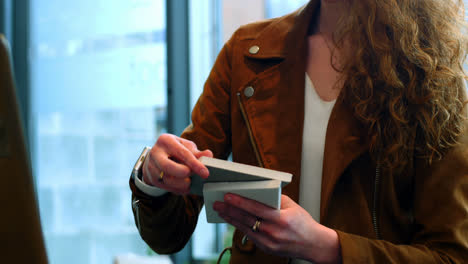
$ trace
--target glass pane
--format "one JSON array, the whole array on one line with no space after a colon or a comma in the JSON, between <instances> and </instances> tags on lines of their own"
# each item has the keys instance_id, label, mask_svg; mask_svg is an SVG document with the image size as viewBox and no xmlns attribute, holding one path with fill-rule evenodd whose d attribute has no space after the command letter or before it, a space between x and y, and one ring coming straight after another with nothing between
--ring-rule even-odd
<instances>
[{"instance_id":1,"label":"glass pane","mask_svg":"<svg viewBox=\"0 0 468 264\"><path fill-rule=\"evenodd\" d=\"M190 60L191 66L190 70L191 92L191 107L192 109L202 91L204 83L208 76L221 45L219 44L221 21L219 21L220 0L192 0L189 2L190 18ZM207 224L205 212L203 207L200 215L197 226L192 239L192 255L195 260L215 260L218 254L223 248L224 243L219 239L222 235L227 225L221 225Z\"/></svg>"},{"instance_id":2,"label":"glass pane","mask_svg":"<svg viewBox=\"0 0 468 264\"><path fill-rule=\"evenodd\" d=\"M219 18L220 14L220 9L221 4L219 0L191 0L189 3L190 21L189 25L190 39L190 66L191 108L195 105L196 101L203 90L203 86L210 72L216 57L222 45L220 37L222 22Z\"/></svg>"},{"instance_id":3,"label":"glass pane","mask_svg":"<svg viewBox=\"0 0 468 264\"><path fill-rule=\"evenodd\" d=\"M73 1L51 0L31 0L31 48L33 131L34 152L33 157L42 221L50 263L112 263L116 257L130 254L147 255L151 252L138 235L131 210L128 181L132 166L144 146L153 145L158 135L166 130L166 89L165 0L87 0Z\"/></svg>"},{"instance_id":4,"label":"glass pane","mask_svg":"<svg viewBox=\"0 0 468 264\"><path fill-rule=\"evenodd\" d=\"M266 10L266 14L267 18L269 18L278 17L294 11L304 5L309 1L307 0L266 0L265 6Z\"/></svg>"}]
</instances>

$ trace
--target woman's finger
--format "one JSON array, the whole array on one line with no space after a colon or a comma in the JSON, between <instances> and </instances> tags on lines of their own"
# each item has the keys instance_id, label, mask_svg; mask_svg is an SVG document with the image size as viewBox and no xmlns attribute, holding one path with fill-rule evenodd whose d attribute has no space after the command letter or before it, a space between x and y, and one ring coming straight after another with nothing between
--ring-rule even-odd
<instances>
[{"instance_id":1,"label":"woman's finger","mask_svg":"<svg viewBox=\"0 0 468 264\"><path fill-rule=\"evenodd\" d=\"M209 150L200 151L195 143L191 141L187 140L183 138L179 138L181 144L183 145L194 154L197 159L198 159L203 156L211 157L211 158L213 157L213 153Z\"/></svg>"},{"instance_id":2,"label":"woman's finger","mask_svg":"<svg viewBox=\"0 0 468 264\"><path fill-rule=\"evenodd\" d=\"M182 138L178 138L178 141L189 150L194 154L195 154L199 152L197 145L192 141Z\"/></svg>"},{"instance_id":3,"label":"woman's finger","mask_svg":"<svg viewBox=\"0 0 468 264\"><path fill-rule=\"evenodd\" d=\"M258 218L258 217L247 212L243 210L225 203L219 202L215 202L213 206L213 209L217 211L219 214L224 215L237 221L248 227L249 226L254 226Z\"/></svg>"},{"instance_id":4,"label":"woman's finger","mask_svg":"<svg viewBox=\"0 0 468 264\"><path fill-rule=\"evenodd\" d=\"M166 153L162 151L156 151L155 155L150 155L150 158L152 162L159 170L164 172L166 174L171 175L175 177L184 178L190 177L192 173L189 167L170 158L170 156Z\"/></svg>"},{"instance_id":5,"label":"woman's finger","mask_svg":"<svg viewBox=\"0 0 468 264\"><path fill-rule=\"evenodd\" d=\"M201 151L195 154L195 157L198 159L203 156L213 158L213 154L212 151L208 150L203 150L205 151Z\"/></svg>"},{"instance_id":6,"label":"woman's finger","mask_svg":"<svg viewBox=\"0 0 468 264\"><path fill-rule=\"evenodd\" d=\"M218 211L220 215L228 218L232 221L235 221L242 230L249 230L254 231L254 226L257 225L254 232L260 232L264 235L268 237L270 241L281 242L285 240L282 237L281 232L283 227L276 222L271 222L264 219L259 218L246 212L241 209L219 202L214 203L214 209ZM257 220L259 223L257 224Z\"/></svg>"},{"instance_id":7,"label":"woman's finger","mask_svg":"<svg viewBox=\"0 0 468 264\"><path fill-rule=\"evenodd\" d=\"M170 134L162 134L158 139L154 148L164 153L163 157L164 155L171 160L176 160L176 163L181 163L189 168L190 171L199 175L204 178L208 177L209 173L207 169L194 155L191 150L196 151L196 145L187 140L181 138ZM163 160L167 163L167 159ZM158 160L158 165L161 160ZM189 148L185 147L186 144ZM175 172L173 175L176 176ZM183 142L184 144L180 143Z\"/></svg>"},{"instance_id":8,"label":"woman's finger","mask_svg":"<svg viewBox=\"0 0 468 264\"><path fill-rule=\"evenodd\" d=\"M289 208L297 204L296 203L296 202L286 195L283 194L281 197L281 209L284 209Z\"/></svg>"},{"instance_id":9,"label":"woman's finger","mask_svg":"<svg viewBox=\"0 0 468 264\"><path fill-rule=\"evenodd\" d=\"M167 149L167 153L170 157L174 157L175 158L183 164L187 166L191 171L197 174L203 178L207 178L209 175L208 169L203 165L187 147L185 147L182 143L178 142L178 144L171 148Z\"/></svg>"},{"instance_id":10,"label":"woman's finger","mask_svg":"<svg viewBox=\"0 0 468 264\"><path fill-rule=\"evenodd\" d=\"M219 215L228 223L232 225L243 233L259 247L267 252L276 252L279 248L278 243L272 240L270 236L262 231L262 226L267 224L265 222L261 221L258 231L253 231L253 226L255 223L251 226L247 226L243 223L234 218L232 218L226 215Z\"/></svg>"},{"instance_id":11,"label":"woman's finger","mask_svg":"<svg viewBox=\"0 0 468 264\"><path fill-rule=\"evenodd\" d=\"M243 197L233 194L229 193L224 196L224 200L227 204L241 209L247 212L260 218L265 220L274 221L280 217L280 210L275 209L259 202Z\"/></svg>"},{"instance_id":12,"label":"woman's finger","mask_svg":"<svg viewBox=\"0 0 468 264\"><path fill-rule=\"evenodd\" d=\"M166 189L167 187L174 188L181 190L185 190L189 188L191 181L189 177L172 176L174 175L165 172L168 171L172 171L170 170L165 170L158 167L155 163L156 162L150 162L148 165L148 169L154 173L153 176L151 183L155 186L157 187ZM188 171L190 170L186 167L184 168ZM161 172L163 172L162 176ZM184 165L179 165L182 166Z\"/></svg>"},{"instance_id":13,"label":"woman's finger","mask_svg":"<svg viewBox=\"0 0 468 264\"><path fill-rule=\"evenodd\" d=\"M162 187L167 186L171 188L171 189L175 189L182 192L188 192L190 188L191 181L190 178L183 178L175 177L171 175L164 175L161 182L160 183Z\"/></svg>"},{"instance_id":14,"label":"woman's finger","mask_svg":"<svg viewBox=\"0 0 468 264\"><path fill-rule=\"evenodd\" d=\"M190 175L190 169L182 164L178 164L175 162L167 159L169 158L156 151L156 155L154 152L150 153L144 163L143 168L143 180L147 183L154 186L160 187L158 183L160 182L161 172L163 173L163 177L170 175L177 175L176 177L183 179L184 178L188 178ZM157 157L162 155L162 159ZM167 162L164 160L169 160Z\"/></svg>"}]
</instances>

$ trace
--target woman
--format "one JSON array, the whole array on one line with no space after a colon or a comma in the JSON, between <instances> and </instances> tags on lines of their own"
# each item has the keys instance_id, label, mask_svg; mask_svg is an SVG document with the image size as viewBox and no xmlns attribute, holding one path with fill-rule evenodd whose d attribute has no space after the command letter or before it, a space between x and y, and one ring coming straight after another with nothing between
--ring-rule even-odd
<instances>
[{"instance_id":1,"label":"woman","mask_svg":"<svg viewBox=\"0 0 468 264\"><path fill-rule=\"evenodd\" d=\"M468 259L468 139L465 131L465 93L462 63L465 57L466 39L462 32L463 16L461 0L311 0L305 8L287 16L244 26L235 33L222 50L206 83L204 91L192 113L193 124L187 128L180 138L172 135L161 135L146 159L143 168L143 182L159 188L160 194L142 192L130 181L136 206L135 214L143 239L158 253L172 253L181 249L192 235L203 202L200 197L187 194L192 172L208 178L208 170L196 159L202 156L226 157L232 152L233 161L290 172L294 175L292 182L283 189L281 210L276 211L254 201L230 194L226 195L224 201L215 203L214 208L226 221L236 227L233 241L231 263L298 263L306 261L318 263L462 263Z\"/></svg>"}]
</instances>

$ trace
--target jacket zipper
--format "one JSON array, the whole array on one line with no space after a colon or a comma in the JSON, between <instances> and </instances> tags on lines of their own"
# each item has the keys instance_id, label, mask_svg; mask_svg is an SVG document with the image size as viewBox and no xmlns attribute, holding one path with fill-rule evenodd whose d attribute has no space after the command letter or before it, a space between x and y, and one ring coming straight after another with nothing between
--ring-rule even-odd
<instances>
[{"instance_id":1,"label":"jacket zipper","mask_svg":"<svg viewBox=\"0 0 468 264\"><path fill-rule=\"evenodd\" d=\"M254 152L256 156L257 161L260 167L264 167L255 141L253 137L253 135L250 124L247 118L245 110L243 106L240 93L238 91L237 96L237 97L241 113L246 124L249 136Z\"/></svg>"},{"instance_id":2,"label":"jacket zipper","mask_svg":"<svg viewBox=\"0 0 468 264\"><path fill-rule=\"evenodd\" d=\"M379 195L380 175L380 165L378 162L375 170L374 189L373 204L372 217L373 225L377 240L378 239L380 239L380 235L378 223L377 218L377 200Z\"/></svg>"},{"instance_id":3,"label":"jacket zipper","mask_svg":"<svg viewBox=\"0 0 468 264\"><path fill-rule=\"evenodd\" d=\"M141 234L140 225L140 217L139 213L140 205L139 207L140 200L136 199L132 202L132 206L135 211L137 223L137 228L140 234Z\"/></svg>"},{"instance_id":4,"label":"jacket zipper","mask_svg":"<svg viewBox=\"0 0 468 264\"><path fill-rule=\"evenodd\" d=\"M242 103L241 96L239 92L238 91L237 96L237 97L241 113L246 124L248 132L249 138L251 142L257 161L260 167L263 167L263 163L260 156L256 143L253 137L253 135L249 121L248 121L244 107ZM241 244L244 245L246 244L248 239L247 235L244 235L241 241ZM218 261L222 258L222 254L218 260Z\"/></svg>"}]
</instances>

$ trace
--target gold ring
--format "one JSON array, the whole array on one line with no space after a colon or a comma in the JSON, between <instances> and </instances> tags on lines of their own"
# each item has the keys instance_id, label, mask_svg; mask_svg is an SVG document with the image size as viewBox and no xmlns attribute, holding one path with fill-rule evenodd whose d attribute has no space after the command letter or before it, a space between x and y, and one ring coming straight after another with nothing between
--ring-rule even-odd
<instances>
[{"instance_id":1,"label":"gold ring","mask_svg":"<svg viewBox=\"0 0 468 264\"><path fill-rule=\"evenodd\" d=\"M257 219L255 223L252 227L253 228L251 228L253 232L259 232L259 228L261 223L261 221Z\"/></svg>"},{"instance_id":2,"label":"gold ring","mask_svg":"<svg viewBox=\"0 0 468 264\"><path fill-rule=\"evenodd\" d=\"M159 183L163 182L164 173L162 170L159 175L158 182L161 182Z\"/></svg>"}]
</instances>

